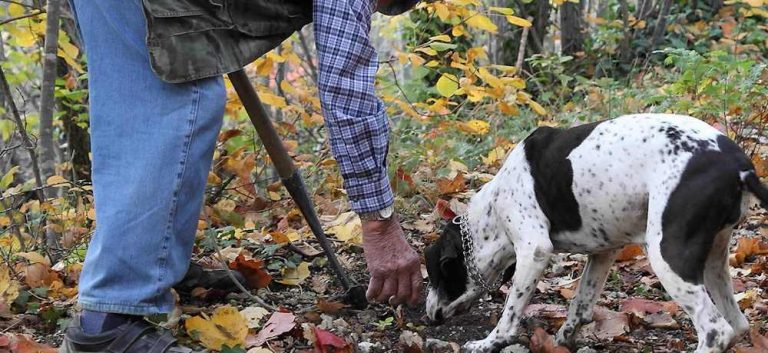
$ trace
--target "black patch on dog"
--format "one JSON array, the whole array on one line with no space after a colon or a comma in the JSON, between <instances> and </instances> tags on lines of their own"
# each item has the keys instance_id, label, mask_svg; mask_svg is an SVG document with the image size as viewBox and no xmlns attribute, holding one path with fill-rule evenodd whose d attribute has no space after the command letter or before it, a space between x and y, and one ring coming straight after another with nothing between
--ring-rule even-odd
<instances>
[{"instance_id":1,"label":"black patch on dog","mask_svg":"<svg viewBox=\"0 0 768 353\"><path fill-rule=\"evenodd\" d=\"M540 127L524 140L526 158L531 168L531 174L534 181L534 187L537 200L543 212L550 221L550 233L553 234L564 231L574 231L580 229L582 225L582 221L579 211L579 206L572 189L573 175L572 164L566 157L586 139L601 121L564 130L548 127Z\"/></svg>"},{"instance_id":2,"label":"black patch on dog","mask_svg":"<svg viewBox=\"0 0 768 353\"><path fill-rule=\"evenodd\" d=\"M740 178L740 172L753 169L752 163L736 144L724 136L720 136L716 141L721 151L711 150L701 150L696 152L688 162L677 186L670 196L662 217L662 225L663 235L661 243L661 255L674 272L687 282L695 284L703 284L703 272L705 263L717 233L726 227L735 224L741 216L741 199L744 186Z\"/></svg>"},{"instance_id":3,"label":"black patch on dog","mask_svg":"<svg viewBox=\"0 0 768 353\"><path fill-rule=\"evenodd\" d=\"M432 245L426 248L425 253L425 259L430 285L438 291L441 297L444 296L452 301L456 299L466 292L468 277L467 269L464 260L460 229L459 225L450 222L444 229L443 233L439 239Z\"/></svg>"}]
</instances>

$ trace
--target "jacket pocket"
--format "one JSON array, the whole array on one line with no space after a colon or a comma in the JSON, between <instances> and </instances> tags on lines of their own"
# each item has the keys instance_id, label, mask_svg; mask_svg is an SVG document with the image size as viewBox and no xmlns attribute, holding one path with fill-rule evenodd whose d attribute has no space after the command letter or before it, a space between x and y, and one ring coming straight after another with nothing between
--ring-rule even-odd
<instances>
[{"instance_id":1,"label":"jacket pocket","mask_svg":"<svg viewBox=\"0 0 768 353\"><path fill-rule=\"evenodd\" d=\"M251 36L267 36L284 33L290 33L299 29L311 20L312 14L312 0L226 0L230 18L235 27L241 32Z\"/></svg>"},{"instance_id":2,"label":"jacket pocket","mask_svg":"<svg viewBox=\"0 0 768 353\"><path fill-rule=\"evenodd\" d=\"M150 36L156 39L160 39L183 34L218 29L226 29L234 27L228 20L226 8L210 0L143 0L145 12L150 30Z\"/></svg>"}]
</instances>

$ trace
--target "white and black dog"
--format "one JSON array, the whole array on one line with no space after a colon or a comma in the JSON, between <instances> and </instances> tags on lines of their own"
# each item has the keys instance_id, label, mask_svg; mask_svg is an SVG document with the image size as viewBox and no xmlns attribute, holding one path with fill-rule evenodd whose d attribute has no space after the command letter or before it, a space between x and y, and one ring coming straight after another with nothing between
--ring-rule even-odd
<instances>
[{"instance_id":1,"label":"white and black dog","mask_svg":"<svg viewBox=\"0 0 768 353\"><path fill-rule=\"evenodd\" d=\"M734 298L728 267L729 243L733 227L742 220L748 206L748 192L756 195L765 208L768 203L768 189L761 184L750 160L736 144L710 125L691 117L661 114L643 114L626 116L567 129L539 128L513 149L497 176L471 198L466 215L450 223L439 240L428 248L425 253L430 285L426 306L428 317L437 322L467 310L477 298L489 290L497 289L501 278L508 274L513 279L503 312L496 326L485 339L466 343L462 348L467 352L497 352L511 343L518 330L520 318L554 252L589 253L588 261L565 322L557 334L556 343L571 346L578 327L592 319L592 311L619 250L627 244L639 244L643 246L652 267L666 291L679 303L694 323L698 338L697 353L724 351L750 327Z\"/></svg>"}]
</instances>

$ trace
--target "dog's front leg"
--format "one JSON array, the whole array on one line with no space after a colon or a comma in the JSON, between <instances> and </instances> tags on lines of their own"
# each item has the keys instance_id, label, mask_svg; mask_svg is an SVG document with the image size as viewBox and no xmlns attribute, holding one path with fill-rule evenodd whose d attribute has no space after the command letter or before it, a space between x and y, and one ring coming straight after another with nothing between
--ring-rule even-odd
<instances>
[{"instance_id":1,"label":"dog's front leg","mask_svg":"<svg viewBox=\"0 0 768 353\"><path fill-rule=\"evenodd\" d=\"M513 279L513 283L507 298L503 312L496 326L485 339L477 341L470 341L464 345L462 351L469 353L496 353L512 343L512 339L516 335L522 313L531 297L538 281L547 267L552 253L552 245L547 236L543 239L536 239L539 244L533 242L524 244L520 249L516 249L517 255L517 269Z\"/></svg>"},{"instance_id":2,"label":"dog's front leg","mask_svg":"<svg viewBox=\"0 0 768 353\"><path fill-rule=\"evenodd\" d=\"M613 263L618 253L616 250L602 253L590 255L578 286L576 295L570 306L566 322L562 325L556 336L556 341L558 345L562 345L573 349L575 333L577 332L581 325L591 321L594 306L601 293Z\"/></svg>"}]
</instances>

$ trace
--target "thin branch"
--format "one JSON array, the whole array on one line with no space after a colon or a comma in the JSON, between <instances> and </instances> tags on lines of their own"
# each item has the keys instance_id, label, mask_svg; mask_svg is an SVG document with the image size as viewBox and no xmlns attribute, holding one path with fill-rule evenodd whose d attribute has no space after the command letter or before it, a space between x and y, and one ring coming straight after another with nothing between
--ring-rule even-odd
<instances>
[{"instance_id":1,"label":"thin branch","mask_svg":"<svg viewBox=\"0 0 768 353\"><path fill-rule=\"evenodd\" d=\"M298 35L301 46L304 53L307 59L306 62L307 62L312 74L311 76L313 81L317 82L317 70L312 59L311 51L310 51L305 37L302 32L303 31L298 31Z\"/></svg>"},{"instance_id":2,"label":"thin branch","mask_svg":"<svg viewBox=\"0 0 768 353\"><path fill-rule=\"evenodd\" d=\"M46 199L42 189L44 185L42 180L37 158L35 151L35 146L32 142L27 133L23 122L13 99L9 85L2 67L0 67L0 90L7 98L8 96L7 102L9 106L18 131L21 136L24 147L28 152L31 160L32 168L36 184L38 188L36 192L40 202L44 203Z\"/></svg>"},{"instance_id":3,"label":"thin branch","mask_svg":"<svg viewBox=\"0 0 768 353\"><path fill-rule=\"evenodd\" d=\"M524 60L529 28L533 26L529 26L527 27L523 27L523 31L521 37L517 58L515 66L519 73L522 68L523 62ZM528 15L527 20L530 22L534 19Z\"/></svg>"},{"instance_id":4,"label":"thin branch","mask_svg":"<svg viewBox=\"0 0 768 353\"><path fill-rule=\"evenodd\" d=\"M38 10L38 11L26 14L0 21L0 26L19 20L23 19L40 15L46 12L45 10Z\"/></svg>"},{"instance_id":5,"label":"thin branch","mask_svg":"<svg viewBox=\"0 0 768 353\"><path fill-rule=\"evenodd\" d=\"M20 6L31 9L40 9L40 8L33 5L26 4L19 1L11 0L0 0L0 2L2 2L19 5Z\"/></svg>"}]
</instances>

